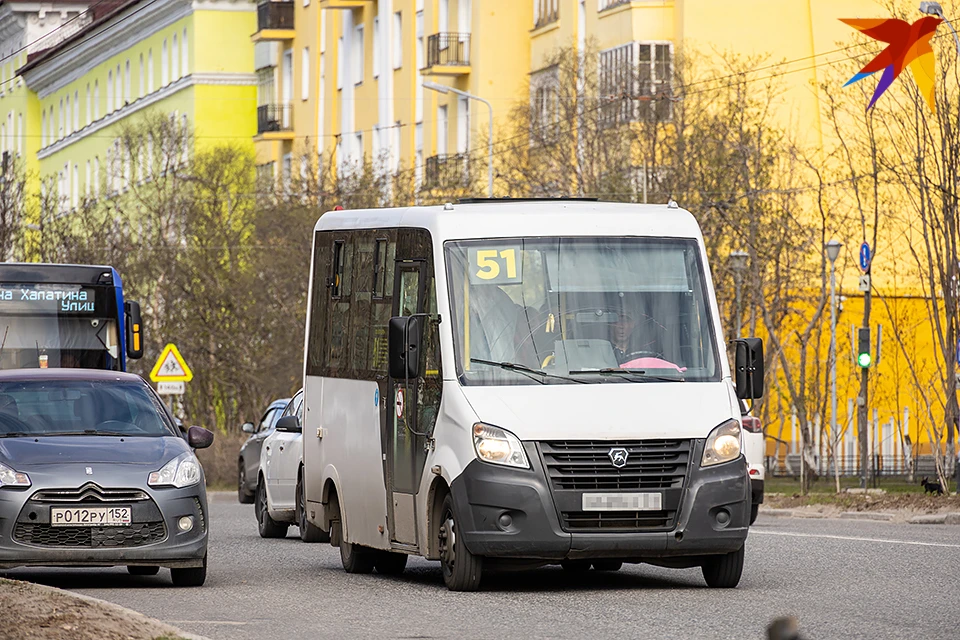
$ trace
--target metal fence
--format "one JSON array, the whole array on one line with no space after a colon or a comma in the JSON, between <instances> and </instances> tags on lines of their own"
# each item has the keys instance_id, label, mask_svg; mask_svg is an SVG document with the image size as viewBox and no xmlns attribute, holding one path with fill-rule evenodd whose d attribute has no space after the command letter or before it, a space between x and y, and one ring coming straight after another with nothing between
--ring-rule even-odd
<instances>
[{"instance_id":1,"label":"metal fence","mask_svg":"<svg viewBox=\"0 0 960 640\"><path fill-rule=\"evenodd\" d=\"M870 466L868 476L878 478L885 477L903 479L912 474L918 483L923 477L936 478L936 458L931 454L917 455L910 460L897 456L875 454L870 457ZM860 461L857 455L822 459L816 455L817 471L820 476L831 477L835 475L834 464L839 465L839 476L860 476ZM767 474L773 477L787 477L800 478L801 455L797 453L790 453L785 456L766 456L765 463ZM948 464L948 476L953 468Z\"/></svg>"},{"instance_id":2,"label":"metal fence","mask_svg":"<svg viewBox=\"0 0 960 640\"><path fill-rule=\"evenodd\" d=\"M424 170L424 184L425 188L468 186L470 181L470 161L469 154L442 154L426 158Z\"/></svg>"},{"instance_id":3,"label":"metal fence","mask_svg":"<svg viewBox=\"0 0 960 640\"><path fill-rule=\"evenodd\" d=\"M257 129L258 133L286 131L293 130L291 105L287 104L268 104L258 106L257 111Z\"/></svg>"},{"instance_id":4,"label":"metal fence","mask_svg":"<svg viewBox=\"0 0 960 640\"><path fill-rule=\"evenodd\" d=\"M470 33L441 32L428 36L427 67L440 66L470 66Z\"/></svg>"}]
</instances>

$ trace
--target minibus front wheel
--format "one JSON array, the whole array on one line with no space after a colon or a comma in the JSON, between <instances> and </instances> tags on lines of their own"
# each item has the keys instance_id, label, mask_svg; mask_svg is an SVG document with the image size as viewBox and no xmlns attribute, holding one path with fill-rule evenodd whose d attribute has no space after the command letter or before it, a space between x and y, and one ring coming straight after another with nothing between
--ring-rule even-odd
<instances>
[{"instance_id":1,"label":"minibus front wheel","mask_svg":"<svg viewBox=\"0 0 960 640\"><path fill-rule=\"evenodd\" d=\"M741 546L738 550L729 553L707 557L701 565L703 577L710 588L733 588L737 586L741 578L744 562L744 553L745 547Z\"/></svg>"},{"instance_id":2,"label":"minibus front wheel","mask_svg":"<svg viewBox=\"0 0 960 640\"><path fill-rule=\"evenodd\" d=\"M466 547L461 536L459 537L453 505L452 495L448 494L444 499L441 510L442 515L439 531L439 547L441 565L444 581L448 589L452 591L478 591L482 575L483 557L472 554Z\"/></svg>"}]
</instances>

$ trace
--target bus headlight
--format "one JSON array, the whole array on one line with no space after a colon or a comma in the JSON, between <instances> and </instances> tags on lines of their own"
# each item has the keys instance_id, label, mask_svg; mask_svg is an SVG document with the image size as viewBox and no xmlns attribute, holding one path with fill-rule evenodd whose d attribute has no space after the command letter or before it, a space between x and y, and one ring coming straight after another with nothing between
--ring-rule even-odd
<instances>
[{"instance_id":1,"label":"bus headlight","mask_svg":"<svg viewBox=\"0 0 960 640\"><path fill-rule=\"evenodd\" d=\"M718 426L711 432L706 441L701 463L703 467L715 465L734 460L740 456L741 450L741 429L739 423L735 420L730 420Z\"/></svg>"},{"instance_id":2,"label":"bus headlight","mask_svg":"<svg viewBox=\"0 0 960 640\"><path fill-rule=\"evenodd\" d=\"M484 462L522 468L529 468L529 463L525 452L518 438L511 433L503 429L482 423L476 423L473 427L473 437L474 447L478 458Z\"/></svg>"}]
</instances>

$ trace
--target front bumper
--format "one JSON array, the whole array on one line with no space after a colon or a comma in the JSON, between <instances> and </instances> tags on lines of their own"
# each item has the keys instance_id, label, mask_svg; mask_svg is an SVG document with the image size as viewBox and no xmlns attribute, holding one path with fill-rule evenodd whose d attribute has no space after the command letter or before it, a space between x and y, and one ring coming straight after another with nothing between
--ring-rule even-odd
<instances>
[{"instance_id":1,"label":"front bumper","mask_svg":"<svg viewBox=\"0 0 960 640\"><path fill-rule=\"evenodd\" d=\"M558 561L566 559L617 558L636 561L729 553L742 547L747 536L750 512L750 488L747 482L747 465L743 456L732 462L706 468L698 467L704 440L697 440L694 444L675 519L669 529L608 532L568 532L562 527L552 487L549 483L536 443L523 443L532 469L518 469L472 461L451 485L460 535L471 553L487 557ZM717 516L725 512L726 522L721 524Z\"/></svg>"},{"instance_id":2,"label":"front bumper","mask_svg":"<svg viewBox=\"0 0 960 640\"><path fill-rule=\"evenodd\" d=\"M209 520L203 483L182 489L170 488L155 489L135 484L121 485L147 493L148 500L114 503L63 503L31 500L32 496L45 489L75 488L60 482L46 485L37 481L45 474L31 473L34 485L26 489L0 488L0 569L24 566L95 566L140 565L176 568L202 567L207 550ZM104 506L121 506L131 505L133 522L131 528L111 527L62 528L49 526L51 507ZM139 538L131 533L133 526L152 521L153 535ZM193 515L193 529L182 533L177 526L179 518ZM78 490L83 484L75 485Z\"/></svg>"}]
</instances>

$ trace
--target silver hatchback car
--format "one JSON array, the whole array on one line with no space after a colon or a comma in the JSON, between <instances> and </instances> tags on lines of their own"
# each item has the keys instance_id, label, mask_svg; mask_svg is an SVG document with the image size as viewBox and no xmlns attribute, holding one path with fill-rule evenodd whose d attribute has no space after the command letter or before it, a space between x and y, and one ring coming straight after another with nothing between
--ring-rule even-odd
<instances>
[{"instance_id":1,"label":"silver hatchback car","mask_svg":"<svg viewBox=\"0 0 960 640\"><path fill-rule=\"evenodd\" d=\"M0 370L0 569L21 566L125 566L133 575L156 575L161 567L169 567L175 586L200 586L206 578L208 515L203 471L192 449L210 446L214 433L194 426L182 434L157 396L141 377L124 373L78 369Z\"/></svg>"}]
</instances>

